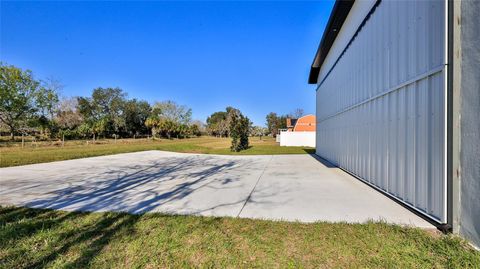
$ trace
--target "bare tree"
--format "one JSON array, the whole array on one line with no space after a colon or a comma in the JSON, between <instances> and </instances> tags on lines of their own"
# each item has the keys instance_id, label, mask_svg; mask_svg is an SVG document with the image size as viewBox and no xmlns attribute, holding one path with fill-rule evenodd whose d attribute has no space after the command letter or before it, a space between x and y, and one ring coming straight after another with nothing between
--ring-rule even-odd
<instances>
[{"instance_id":1,"label":"bare tree","mask_svg":"<svg viewBox=\"0 0 480 269\"><path fill-rule=\"evenodd\" d=\"M55 120L61 128L67 128L72 129L82 124L83 122L83 118L77 108L78 102L78 98L75 97L71 98L64 98L59 102L59 106Z\"/></svg>"},{"instance_id":2,"label":"bare tree","mask_svg":"<svg viewBox=\"0 0 480 269\"><path fill-rule=\"evenodd\" d=\"M303 116L304 114L304 110L300 108L298 108L296 109L288 115L291 118L297 119Z\"/></svg>"},{"instance_id":3,"label":"bare tree","mask_svg":"<svg viewBox=\"0 0 480 269\"><path fill-rule=\"evenodd\" d=\"M199 132L203 134L206 133L206 127L205 123L199 120L193 120L191 124L192 125L196 125L198 129Z\"/></svg>"},{"instance_id":4,"label":"bare tree","mask_svg":"<svg viewBox=\"0 0 480 269\"><path fill-rule=\"evenodd\" d=\"M186 106L177 104L173 101L167 100L168 101L157 102L153 105L152 110L152 115L159 117L164 118L173 122L181 124L190 124L191 120L192 110Z\"/></svg>"},{"instance_id":5,"label":"bare tree","mask_svg":"<svg viewBox=\"0 0 480 269\"><path fill-rule=\"evenodd\" d=\"M44 116L50 118L48 119L53 119L56 110L57 110L59 103L59 95L63 90L64 86L60 80L54 78L51 76L41 81L41 89L43 98L39 98L38 103L39 101L39 107L40 113Z\"/></svg>"}]
</instances>

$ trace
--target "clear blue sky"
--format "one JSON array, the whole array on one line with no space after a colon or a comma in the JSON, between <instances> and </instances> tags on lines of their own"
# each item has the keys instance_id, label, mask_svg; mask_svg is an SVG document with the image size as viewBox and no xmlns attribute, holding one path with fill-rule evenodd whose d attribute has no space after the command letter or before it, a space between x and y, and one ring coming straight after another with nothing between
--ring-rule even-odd
<instances>
[{"instance_id":1,"label":"clear blue sky","mask_svg":"<svg viewBox=\"0 0 480 269\"><path fill-rule=\"evenodd\" d=\"M282 114L301 107L308 113L315 113L315 88L307 83L309 69L333 5L333 1L307 2L81 2L12 2L0 1L0 60L9 64L32 70L37 78L55 77L65 85L63 96L88 96L94 87L119 87L125 90L131 98L140 98L151 102L169 99L191 107L195 119L205 120L207 116L230 105L238 108L256 124L262 126L265 122L265 115L272 111Z\"/></svg>"}]
</instances>

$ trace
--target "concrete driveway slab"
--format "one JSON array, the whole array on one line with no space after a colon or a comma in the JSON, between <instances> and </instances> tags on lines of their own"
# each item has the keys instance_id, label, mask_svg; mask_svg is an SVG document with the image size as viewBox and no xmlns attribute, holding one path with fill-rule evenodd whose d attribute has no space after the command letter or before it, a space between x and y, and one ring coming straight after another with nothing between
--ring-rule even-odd
<instances>
[{"instance_id":1,"label":"concrete driveway slab","mask_svg":"<svg viewBox=\"0 0 480 269\"><path fill-rule=\"evenodd\" d=\"M238 158L227 156L185 154L155 151L132 153L65 161L0 169L0 203L42 208L50 208L66 210L95 211L124 211L132 213L153 212L232 216L237 215L258 179L269 157L265 156Z\"/></svg>"},{"instance_id":2,"label":"concrete driveway slab","mask_svg":"<svg viewBox=\"0 0 480 269\"><path fill-rule=\"evenodd\" d=\"M294 221L312 222L320 220L334 222L366 222L370 220L406 224L421 227L431 227L431 225L411 212L347 173L320 160L309 155L299 155L292 159L291 156L279 155L272 158L248 202L240 215L242 217L256 218L279 219Z\"/></svg>"},{"instance_id":3,"label":"concrete driveway slab","mask_svg":"<svg viewBox=\"0 0 480 269\"><path fill-rule=\"evenodd\" d=\"M229 156L177 153L157 151L140 152L13 167L0 169L0 204L77 211L118 211L134 213L155 212L178 214L191 214L211 216L227 216L311 222L316 221L329 221L364 222L370 220L383 220L387 222L427 228L434 228L431 224L396 203L338 168L330 167L311 155L239 156Z\"/></svg>"}]
</instances>

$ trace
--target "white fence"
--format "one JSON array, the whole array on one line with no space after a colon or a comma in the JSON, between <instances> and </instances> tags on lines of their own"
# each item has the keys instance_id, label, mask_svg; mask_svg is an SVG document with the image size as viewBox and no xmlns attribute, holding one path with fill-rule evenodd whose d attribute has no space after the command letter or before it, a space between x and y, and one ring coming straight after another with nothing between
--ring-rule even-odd
<instances>
[{"instance_id":1,"label":"white fence","mask_svg":"<svg viewBox=\"0 0 480 269\"><path fill-rule=\"evenodd\" d=\"M315 147L315 141L316 137L315 132L290 132L284 131L280 133L280 146L302 146Z\"/></svg>"}]
</instances>

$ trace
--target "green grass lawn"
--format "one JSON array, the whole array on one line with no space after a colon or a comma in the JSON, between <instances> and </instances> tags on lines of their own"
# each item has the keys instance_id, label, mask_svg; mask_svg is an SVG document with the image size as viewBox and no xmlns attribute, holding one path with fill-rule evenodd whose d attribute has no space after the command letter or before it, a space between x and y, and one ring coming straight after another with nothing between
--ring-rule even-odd
<instances>
[{"instance_id":1,"label":"green grass lawn","mask_svg":"<svg viewBox=\"0 0 480 269\"><path fill-rule=\"evenodd\" d=\"M261 141L258 137L250 138L251 147L247 150L236 153L230 151L230 146L231 140L228 138L204 137L199 138L179 139L170 140L166 139L153 140L145 139L120 139L115 142L115 140L101 140L92 145L90 140L88 145L86 141L67 141L63 148L60 142L54 143L50 142L26 143L23 149L20 143L13 143L5 142L0 148L0 167L4 167L47 162L80 158L122 153L150 150L161 150L179 152L217 154L236 154L240 155L271 154L297 154L314 153L314 149L310 148L296 147L281 147L271 138L263 138Z\"/></svg>"},{"instance_id":2,"label":"green grass lawn","mask_svg":"<svg viewBox=\"0 0 480 269\"><path fill-rule=\"evenodd\" d=\"M473 250L463 241L456 236L380 223L356 224L345 224L317 223L307 224L232 218L222 218L152 214L135 215L116 213L72 213L61 211L6 207L0 207L0 268L54 267L59 268L146 268L169 267L211 267L248 268L253 267L274 268L279 267L330 268L334 267L345 268L477 268L480 264L480 253Z\"/></svg>"}]
</instances>

